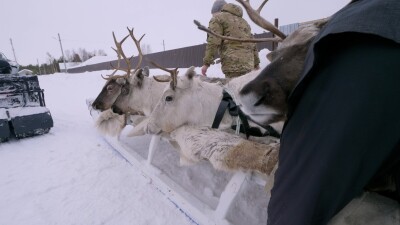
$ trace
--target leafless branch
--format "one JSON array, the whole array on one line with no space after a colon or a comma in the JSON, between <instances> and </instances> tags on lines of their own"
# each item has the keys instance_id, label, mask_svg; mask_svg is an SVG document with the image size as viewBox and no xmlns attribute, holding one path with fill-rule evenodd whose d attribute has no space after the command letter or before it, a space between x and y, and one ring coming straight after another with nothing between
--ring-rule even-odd
<instances>
[{"instance_id":1,"label":"leafless branch","mask_svg":"<svg viewBox=\"0 0 400 225\"><path fill-rule=\"evenodd\" d=\"M198 29L199 29L208 33L224 40L229 40L233 41L246 42L256 43L261 42L280 42L283 40L280 38L251 38L247 39L237 38L226 36L221 35L214 32L207 28L199 22L196 20L194 20L194 23L197 25Z\"/></svg>"}]
</instances>

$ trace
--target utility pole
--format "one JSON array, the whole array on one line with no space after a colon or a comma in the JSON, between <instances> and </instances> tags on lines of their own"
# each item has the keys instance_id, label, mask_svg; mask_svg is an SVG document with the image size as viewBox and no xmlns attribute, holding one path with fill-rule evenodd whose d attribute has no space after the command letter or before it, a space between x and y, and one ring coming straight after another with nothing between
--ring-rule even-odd
<instances>
[{"instance_id":1,"label":"utility pole","mask_svg":"<svg viewBox=\"0 0 400 225\"><path fill-rule=\"evenodd\" d=\"M279 30L279 21L277 17L276 19L275 17L274 22L275 28L276 26ZM277 49L276 48L278 47L278 45L276 42L272 42L272 49L273 51ZM273 34L273 38L274 37L277 35Z\"/></svg>"},{"instance_id":2,"label":"utility pole","mask_svg":"<svg viewBox=\"0 0 400 225\"><path fill-rule=\"evenodd\" d=\"M65 73L69 72L67 70L65 59L63 50L61 40L59 32L58 34L59 40L62 54L64 66L65 68Z\"/></svg>"},{"instance_id":3,"label":"utility pole","mask_svg":"<svg viewBox=\"0 0 400 225\"><path fill-rule=\"evenodd\" d=\"M13 45L12 39L10 37L10 41L13 53L14 57L14 61L18 64L15 52Z\"/></svg>"},{"instance_id":4,"label":"utility pole","mask_svg":"<svg viewBox=\"0 0 400 225\"><path fill-rule=\"evenodd\" d=\"M39 75L41 75L41 71L40 66L38 59L37 58L37 63L39 71Z\"/></svg>"},{"instance_id":5,"label":"utility pole","mask_svg":"<svg viewBox=\"0 0 400 225\"><path fill-rule=\"evenodd\" d=\"M163 39L163 49L165 52L165 43Z\"/></svg>"}]
</instances>

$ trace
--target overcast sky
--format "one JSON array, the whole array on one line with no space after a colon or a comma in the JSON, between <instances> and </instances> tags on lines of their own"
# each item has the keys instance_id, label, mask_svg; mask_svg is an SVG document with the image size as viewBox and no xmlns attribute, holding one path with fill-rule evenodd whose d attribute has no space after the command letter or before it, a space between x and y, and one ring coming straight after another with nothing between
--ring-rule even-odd
<instances>
[{"instance_id":1,"label":"overcast sky","mask_svg":"<svg viewBox=\"0 0 400 225\"><path fill-rule=\"evenodd\" d=\"M111 48L113 46L112 31L116 33L117 39L121 39L127 32L126 27L133 27L136 37L146 34L141 43L150 46L152 53L167 50L205 43L206 36L204 32L197 29L193 22L194 19L199 20L203 25L207 25L211 15L210 11L214 0L114 0L110 1L102 0L71 0L67 1L53 0L0 0L2 22L0 24L0 50L10 59L14 59L10 41L12 39L18 63L23 65L41 63L45 63L47 59L47 52L56 58L61 56L60 44L58 40L58 33L60 34L64 51L83 48L89 51L102 49L110 56L116 55ZM305 1L291 0L270 0L260 14L269 21L279 18L280 25L302 22L326 17L331 15L347 4L350 0L309 0ZM133 44L129 41L125 50L126 55L136 54ZM252 27L253 33L259 33L263 31L251 22L245 13L245 17ZM257 8L263 0L251 0L252 8ZM240 4L233 0L227 0L226 2Z\"/></svg>"}]
</instances>

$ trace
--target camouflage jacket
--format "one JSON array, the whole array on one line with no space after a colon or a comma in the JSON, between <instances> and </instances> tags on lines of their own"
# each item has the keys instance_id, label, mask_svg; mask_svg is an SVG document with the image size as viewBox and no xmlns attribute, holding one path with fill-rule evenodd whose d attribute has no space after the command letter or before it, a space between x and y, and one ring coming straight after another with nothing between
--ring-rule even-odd
<instances>
[{"instance_id":1,"label":"camouflage jacket","mask_svg":"<svg viewBox=\"0 0 400 225\"><path fill-rule=\"evenodd\" d=\"M255 43L241 43L236 41L222 40L219 38L212 35L208 35L205 56L203 59L203 64L208 65L213 64L214 58L218 53L220 56L222 67L222 71L225 73L238 73L245 74L255 68L260 62L257 48ZM209 23L209 29L216 33L226 36L230 36L236 38L252 38L251 28L247 22L242 18L243 12L241 8L234 4L228 3L222 8L221 12L213 16Z\"/></svg>"}]
</instances>

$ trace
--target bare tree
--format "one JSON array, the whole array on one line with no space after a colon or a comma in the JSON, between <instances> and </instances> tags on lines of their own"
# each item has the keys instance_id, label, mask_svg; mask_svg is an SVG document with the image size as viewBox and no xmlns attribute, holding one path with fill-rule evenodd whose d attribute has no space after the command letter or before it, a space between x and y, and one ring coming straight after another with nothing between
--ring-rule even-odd
<instances>
[{"instance_id":1,"label":"bare tree","mask_svg":"<svg viewBox=\"0 0 400 225\"><path fill-rule=\"evenodd\" d=\"M100 49L96 51L98 52L94 55L103 56L107 56L107 55L104 50Z\"/></svg>"},{"instance_id":2,"label":"bare tree","mask_svg":"<svg viewBox=\"0 0 400 225\"><path fill-rule=\"evenodd\" d=\"M65 52L65 58L66 62L71 62L72 61L71 58L72 60L71 51L69 50L65 50L64 54Z\"/></svg>"},{"instance_id":3,"label":"bare tree","mask_svg":"<svg viewBox=\"0 0 400 225\"><path fill-rule=\"evenodd\" d=\"M75 52L75 50L72 50L72 55L71 62L82 62L82 61L78 53Z\"/></svg>"},{"instance_id":4,"label":"bare tree","mask_svg":"<svg viewBox=\"0 0 400 225\"><path fill-rule=\"evenodd\" d=\"M90 58L90 54L87 50L83 48L79 48L78 51L78 53L80 57L83 62L89 59Z\"/></svg>"},{"instance_id":5,"label":"bare tree","mask_svg":"<svg viewBox=\"0 0 400 225\"><path fill-rule=\"evenodd\" d=\"M54 57L48 52L46 53L48 62L50 66L51 73L54 73L58 71L55 65L56 61Z\"/></svg>"}]
</instances>

